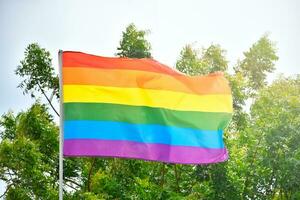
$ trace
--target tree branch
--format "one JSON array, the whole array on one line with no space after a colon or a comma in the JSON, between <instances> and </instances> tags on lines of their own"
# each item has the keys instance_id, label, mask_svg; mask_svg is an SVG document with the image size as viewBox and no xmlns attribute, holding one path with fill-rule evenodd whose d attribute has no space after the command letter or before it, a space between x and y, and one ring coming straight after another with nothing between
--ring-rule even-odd
<instances>
[{"instance_id":1,"label":"tree branch","mask_svg":"<svg viewBox=\"0 0 300 200\"><path fill-rule=\"evenodd\" d=\"M162 189L163 189L164 183L165 169L165 165L166 164L162 163L162 167L161 172L162 176L161 177L161 183L160 184Z\"/></svg>"},{"instance_id":2,"label":"tree branch","mask_svg":"<svg viewBox=\"0 0 300 200\"><path fill-rule=\"evenodd\" d=\"M88 188L88 192L90 192L90 180L93 167L95 163L96 158L94 157L90 168L89 171L88 178L88 182L87 186Z\"/></svg>"},{"instance_id":3,"label":"tree branch","mask_svg":"<svg viewBox=\"0 0 300 200\"><path fill-rule=\"evenodd\" d=\"M77 189L73 186L69 184L65 183L65 185L71 188L76 191Z\"/></svg>"},{"instance_id":4,"label":"tree branch","mask_svg":"<svg viewBox=\"0 0 300 200\"><path fill-rule=\"evenodd\" d=\"M40 85L39 83L38 86L42 93L45 97L47 100L49 104L53 110L57 115L57 116L61 116L59 114L54 107L51 102L47 95L46 95L44 91Z\"/></svg>"},{"instance_id":5,"label":"tree branch","mask_svg":"<svg viewBox=\"0 0 300 200\"><path fill-rule=\"evenodd\" d=\"M10 188L13 184L9 184L4 192L0 197L1 200L6 194L9 190Z\"/></svg>"},{"instance_id":6,"label":"tree branch","mask_svg":"<svg viewBox=\"0 0 300 200\"><path fill-rule=\"evenodd\" d=\"M179 183L179 179L177 171L177 166L178 165L174 164L174 169L176 181L176 188L177 192L180 192Z\"/></svg>"},{"instance_id":7,"label":"tree branch","mask_svg":"<svg viewBox=\"0 0 300 200\"><path fill-rule=\"evenodd\" d=\"M64 178L65 180L72 183L73 184L78 186L79 187L83 186L71 179L65 178Z\"/></svg>"}]
</instances>

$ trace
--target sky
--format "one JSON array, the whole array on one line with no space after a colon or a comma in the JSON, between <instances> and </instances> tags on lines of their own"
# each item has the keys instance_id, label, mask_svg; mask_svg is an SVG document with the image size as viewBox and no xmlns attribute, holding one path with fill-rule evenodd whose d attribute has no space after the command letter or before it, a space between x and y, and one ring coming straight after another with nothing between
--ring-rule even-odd
<instances>
[{"instance_id":1,"label":"sky","mask_svg":"<svg viewBox=\"0 0 300 200\"><path fill-rule=\"evenodd\" d=\"M28 96L24 96L17 86L21 80L13 73L17 66L24 57L24 50L28 44L36 42L49 51L53 57L53 65L58 72L57 53L59 49L78 51L104 56L114 56L123 32L128 24L133 23L140 29L149 29L150 33L147 38L152 46L152 56L157 60L173 68L183 46L187 44L194 44L196 48L207 47L211 44L219 44L227 51L226 56L230 62L230 66L235 66L237 59L243 59L243 52L247 51L264 33L270 33L270 39L276 43L277 53L280 59L276 64L276 74L282 73L288 75L300 74L300 11L300 0L229 0L225 1L217 0L184 0L180 1L170 0L113 0L109 1L99 0L22 0L0 0L0 115L10 110L16 112L27 109L34 101ZM0 196L5 188L4 184L0 184ZM274 79L276 75L272 75L268 79Z\"/></svg>"}]
</instances>

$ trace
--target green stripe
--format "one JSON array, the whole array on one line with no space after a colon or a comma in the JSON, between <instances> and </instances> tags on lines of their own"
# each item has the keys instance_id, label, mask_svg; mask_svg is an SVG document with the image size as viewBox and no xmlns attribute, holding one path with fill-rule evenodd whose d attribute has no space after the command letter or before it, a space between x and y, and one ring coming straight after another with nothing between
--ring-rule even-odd
<instances>
[{"instance_id":1,"label":"green stripe","mask_svg":"<svg viewBox=\"0 0 300 200\"><path fill-rule=\"evenodd\" d=\"M176 111L167 109L159 108L155 108L143 106L134 106L114 104L100 103L64 103L64 120L96 120L109 121L126 122L136 124L156 124L170 126L193 128L197 129L208 130L217 130L224 129L228 123L231 118L231 113L202 112L186 111Z\"/></svg>"}]
</instances>

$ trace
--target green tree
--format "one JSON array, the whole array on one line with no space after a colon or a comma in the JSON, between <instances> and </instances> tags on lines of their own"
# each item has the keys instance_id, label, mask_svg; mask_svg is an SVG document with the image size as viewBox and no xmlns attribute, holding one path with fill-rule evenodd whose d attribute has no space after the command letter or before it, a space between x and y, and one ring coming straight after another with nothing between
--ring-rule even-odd
<instances>
[{"instance_id":1,"label":"green tree","mask_svg":"<svg viewBox=\"0 0 300 200\"><path fill-rule=\"evenodd\" d=\"M120 57L137 58L151 58L151 52L150 54L151 47L150 43L145 39L145 35L146 36L148 32L143 30L138 30L134 24L130 24L126 29L124 33L123 31L121 42L120 40L120 46L116 49L119 51L115 54Z\"/></svg>"},{"instance_id":2,"label":"green tree","mask_svg":"<svg viewBox=\"0 0 300 200\"><path fill-rule=\"evenodd\" d=\"M0 159L1 179L7 183L7 199L32 199L39 198L48 199L57 198L57 185L55 184L57 180L57 162L58 144L57 140L58 134L57 127L52 120L52 118L47 112L45 106L39 104L35 104L26 112L21 112L16 116L10 112L2 116L0 124L3 129L1 132L0 155Z\"/></svg>"},{"instance_id":3,"label":"green tree","mask_svg":"<svg viewBox=\"0 0 300 200\"><path fill-rule=\"evenodd\" d=\"M26 112L22 112L16 115L10 112L2 116L0 122L1 131L0 148L1 153L0 160L0 171L4 173L1 179L7 183L6 198L17 199L35 198L52 199L57 196L58 160L58 128L46 106L37 102ZM52 60L49 52L35 43L29 45L25 50L25 57L17 68L16 74L23 78L19 86L23 89L24 94L31 94L31 97L39 99L37 93L39 93L46 97L48 103L58 116L58 114L51 102L53 98L48 96L51 90L50 96L59 97L58 84L58 77L55 73L51 62ZM81 184L76 182L81 178L78 173L81 165L80 160L70 159L65 159L64 171L66 188L72 188L76 189Z\"/></svg>"},{"instance_id":4,"label":"green tree","mask_svg":"<svg viewBox=\"0 0 300 200\"><path fill-rule=\"evenodd\" d=\"M15 116L11 111L1 117L0 124L1 129L0 136L1 140L0 145L0 179L7 183L6 199L58 199L58 128L52 117L47 110L46 106L37 102L25 112L21 112ZM74 189L80 184L75 181L80 179L80 162L75 162L71 159L65 160L64 171L64 176L65 188Z\"/></svg>"},{"instance_id":5,"label":"green tree","mask_svg":"<svg viewBox=\"0 0 300 200\"><path fill-rule=\"evenodd\" d=\"M192 75L200 74L204 74L204 72L201 61L200 60L198 57L198 52L194 49L193 49L191 45L187 45L181 50L179 59L176 63L176 69L180 71L185 74Z\"/></svg>"},{"instance_id":6,"label":"green tree","mask_svg":"<svg viewBox=\"0 0 300 200\"><path fill-rule=\"evenodd\" d=\"M11 111L1 117L0 124L1 129L0 136L1 140L0 145L0 179L7 183L6 199L54 199L58 198L58 128L48 111L45 105L36 102L28 111L14 115ZM65 188L74 189L81 185L76 181L81 178L80 173L80 160L75 161L69 159L65 160L64 171Z\"/></svg>"},{"instance_id":7,"label":"green tree","mask_svg":"<svg viewBox=\"0 0 300 200\"><path fill-rule=\"evenodd\" d=\"M249 165L256 170L248 170L246 182L243 195L245 198L266 199L272 199L276 197L282 199L298 199L300 194L300 189L299 179L300 175L299 170L300 164L299 160L300 150L299 148L300 144L300 109L300 76L293 78L280 78L271 85L260 91L251 109L251 116L253 120L251 127L251 135L248 142L248 153Z\"/></svg>"},{"instance_id":8,"label":"green tree","mask_svg":"<svg viewBox=\"0 0 300 200\"><path fill-rule=\"evenodd\" d=\"M199 51L188 45L184 47L176 64L178 70L189 75L203 75L221 70L228 79L232 89L234 111L232 122L223 136L231 156L227 162L211 165L187 166L125 159L103 158L64 158L64 199L208 199L300 199L299 182L300 153L299 149L300 101L300 77L290 78L281 77L268 86L266 82L266 75L274 70L274 64L277 59L275 47L267 36L263 36L249 50L244 53L244 58L238 62L233 74L228 72L228 62L224 51L220 45L212 45ZM16 114L9 112L3 115L0 120L0 179L7 184L6 192L3 196L7 199L57 199L58 193L58 128L46 105L37 102L26 111ZM51 107L52 94L58 98L58 80L51 63L51 57L50 53L36 44L30 44L25 51L25 56L15 73L23 78L20 86L25 94L31 94L33 98L44 95ZM117 51L120 57L143 58L151 57L150 50L150 44L144 37L146 32L138 31L132 23L124 33ZM250 99L254 100L249 113L245 111L245 104Z\"/></svg>"},{"instance_id":9,"label":"green tree","mask_svg":"<svg viewBox=\"0 0 300 200\"><path fill-rule=\"evenodd\" d=\"M203 48L201 52L193 48L192 45L187 45L181 50L179 59L177 60L176 65L176 69L186 74L191 75L203 75L219 71L223 71L224 72L227 70L228 66L228 62L225 57L225 50L222 49L220 45L216 45L212 44L207 49Z\"/></svg>"},{"instance_id":10,"label":"green tree","mask_svg":"<svg viewBox=\"0 0 300 200\"><path fill-rule=\"evenodd\" d=\"M52 96L54 95L59 99L59 84L58 77L55 73L52 64L52 60L50 54L50 52L45 49L40 47L37 43L31 43L25 50L25 57L20 63L15 72L18 75L23 78L23 79L19 85L19 87L23 89L23 93L26 94L30 93L32 97L35 97L35 92L41 92L44 96L49 104L57 115L59 115L58 113L52 104L52 98L48 96L47 91L52 91Z\"/></svg>"},{"instance_id":11,"label":"green tree","mask_svg":"<svg viewBox=\"0 0 300 200\"><path fill-rule=\"evenodd\" d=\"M254 44L252 46L248 51L244 52L245 58L241 61L240 61L235 69L237 72L241 72L246 79L248 83L250 88L254 90L257 90L261 88L266 85L266 79L267 73L273 72L275 68L275 63L278 59L276 52L275 45L268 37L268 35L264 35Z\"/></svg>"}]
</instances>

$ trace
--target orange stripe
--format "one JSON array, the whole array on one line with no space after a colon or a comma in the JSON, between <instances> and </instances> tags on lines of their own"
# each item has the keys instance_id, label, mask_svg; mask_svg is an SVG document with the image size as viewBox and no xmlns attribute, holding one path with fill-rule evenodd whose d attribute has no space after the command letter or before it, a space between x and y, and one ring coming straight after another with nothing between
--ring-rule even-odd
<instances>
[{"instance_id":1,"label":"orange stripe","mask_svg":"<svg viewBox=\"0 0 300 200\"><path fill-rule=\"evenodd\" d=\"M70 85L94 85L116 87L125 87L162 90L166 90L173 91L196 94L231 94L230 90L227 80L222 76L206 76L196 77L174 76L150 72L130 70L122 70L116 69L112 70L104 69L88 68L72 67L63 68L63 83Z\"/></svg>"},{"instance_id":2,"label":"orange stripe","mask_svg":"<svg viewBox=\"0 0 300 200\"><path fill-rule=\"evenodd\" d=\"M97 56L83 53L79 52L75 52L65 51L63 54L63 67L83 67L109 69L125 69L132 70L147 71L166 74L173 75L178 75L185 76L180 73L174 70L169 67L158 62L152 59L142 59L120 58L114 58Z\"/></svg>"}]
</instances>

